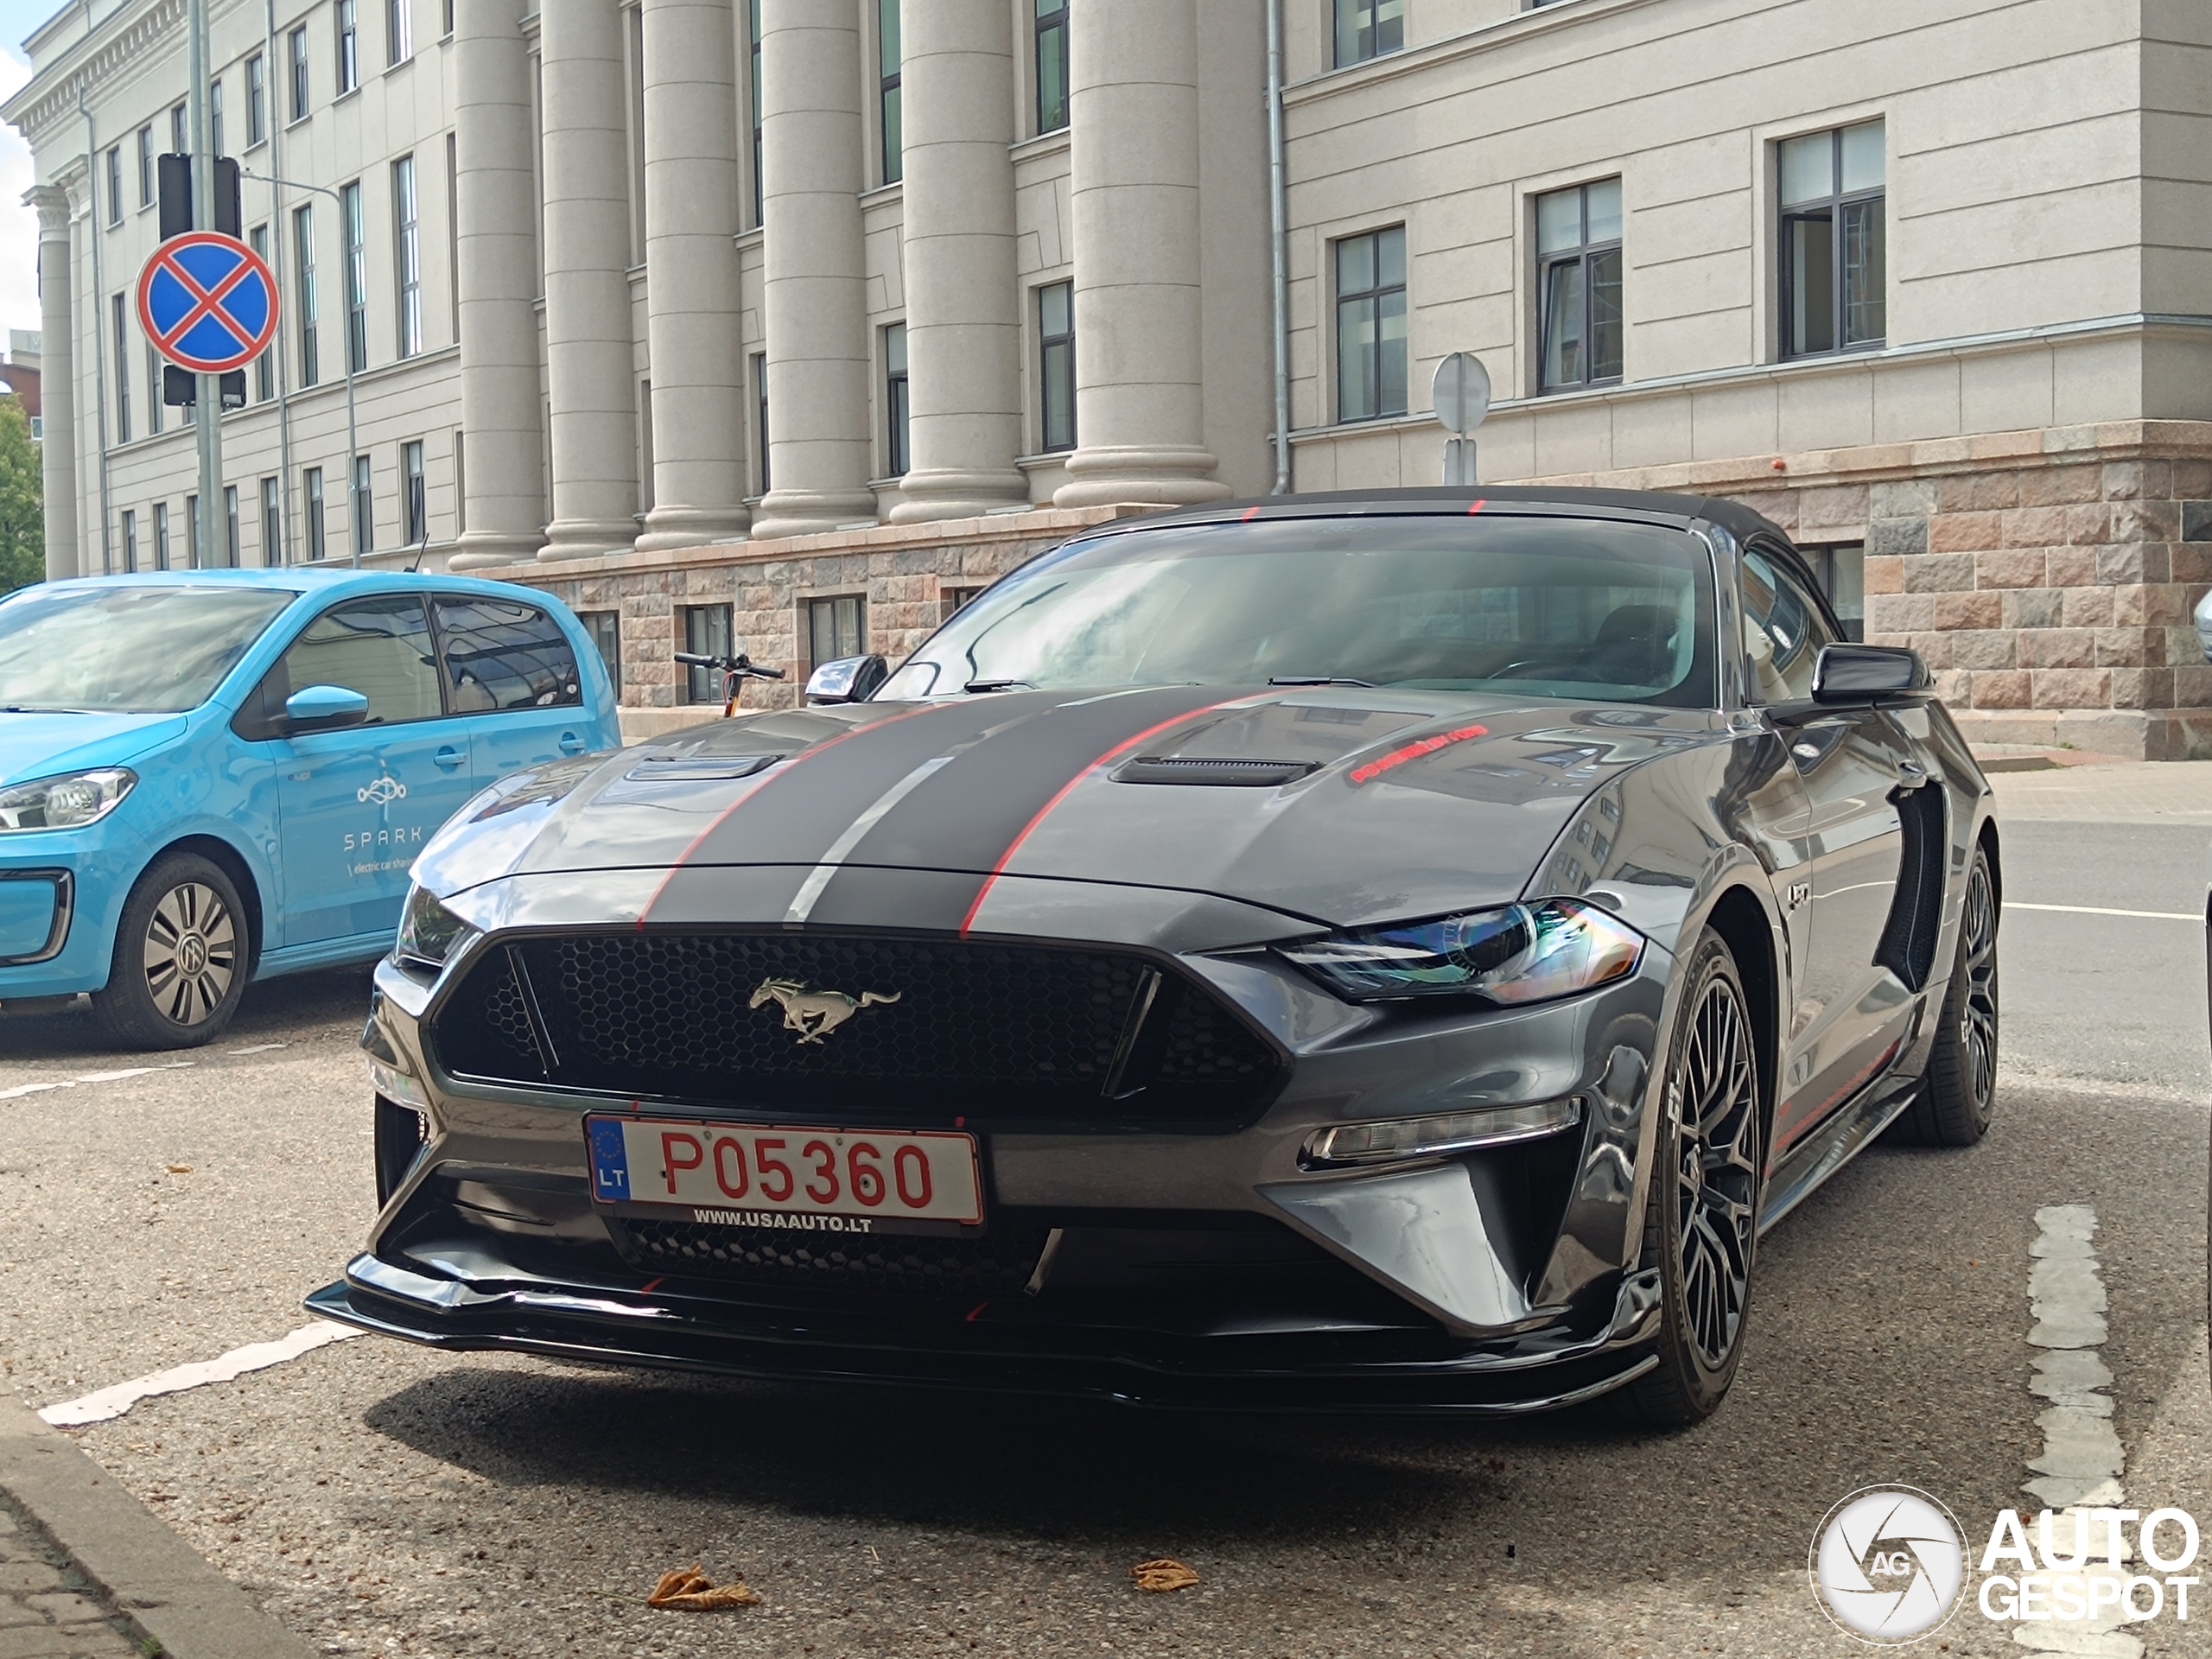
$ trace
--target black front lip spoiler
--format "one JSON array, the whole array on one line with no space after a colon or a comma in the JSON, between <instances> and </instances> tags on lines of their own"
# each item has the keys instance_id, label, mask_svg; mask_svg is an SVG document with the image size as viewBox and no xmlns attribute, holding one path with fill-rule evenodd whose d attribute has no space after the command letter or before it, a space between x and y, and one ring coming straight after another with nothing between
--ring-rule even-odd
<instances>
[{"instance_id":1,"label":"black front lip spoiler","mask_svg":"<svg viewBox=\"0 0 2212 1659\"><path fill-rule=\"evenodd\" d=\"M734 1304L725 1320L626 1294L583 1287L519 1287L489 1294L363 1255L350 1265L348 1277L307 1297L309 1312L353 1328L454 1351L512 1351L594 1362L772 1379L949 1389L1102 1400L1166 1408L1519 1415L1557 1410L1599 1398L1643 1375L1658 1363L1647 1345L1607 1350L1541 1366L1347 1365L1340 1357L1310 1368L1235 1370L1179 1366L1136 1356L1010 1350L987 1325L952 1324L934 1342L899 1344L808 1327L805 1320L747 1322Z\"/></svg>"}]
</instances>

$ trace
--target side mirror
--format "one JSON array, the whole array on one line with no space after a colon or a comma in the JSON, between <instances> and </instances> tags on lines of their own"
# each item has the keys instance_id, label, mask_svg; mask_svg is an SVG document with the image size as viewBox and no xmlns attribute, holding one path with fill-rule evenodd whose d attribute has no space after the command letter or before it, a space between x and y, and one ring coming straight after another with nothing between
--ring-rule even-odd
<instances>
[{"instance_id":1,"label":"side mirror","mask_svg":"<svg viewBox=\"0 0 2212 1659\"><path fill-rule=\"evenodd\" d=\"M889 671L886 658L877 653L827 662L814 670L806 683L804 699L809 706L863 702L887 680Z\"/></svg>"},{"instance_id":2,"label":"side mirror","mask_svg":"<svg viewBox=\"0 0 2212 1659\"><path fill-rule=\"evenodd\" d=\"M369 698L357 691L334 684L311 685L293 693L285 702L285 729L288 735L339 729L365 724L370 712Z\"/></svg>"},{"instance_id":3,"label":"side mirror","mask_svg":"<svg viewBox=\"0 0 2212 1659\"><path fill-rule=\"evenodd\" d=\"M1923 697L1932 694L1932 676L1917 652L1906 648L1840 642L1823 647L1815 666L1812 691L1814 702L1823 704L1864 703L1887 699Z\"/></svg>"}]
</instances>

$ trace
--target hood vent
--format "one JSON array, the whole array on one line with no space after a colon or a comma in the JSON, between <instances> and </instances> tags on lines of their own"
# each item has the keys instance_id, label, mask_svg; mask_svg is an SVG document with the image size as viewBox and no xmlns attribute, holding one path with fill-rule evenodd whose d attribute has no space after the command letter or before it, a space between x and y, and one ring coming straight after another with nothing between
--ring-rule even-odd
<instances>
[{"instance_id":1,"label":"hood vent","mask_svg":"<svg viewBox=\"0 0 2212 1659\"><path fill-rule=\"evenodd\" d=\"M1319 763L1313 761L1186 756L1150 756L1134 759L1112 773L1113 780L1122 783L1227 787L1274 787L1297 780L1317 770Z\"/></svg>"},{"instance_id":2,"label":"hood vent","mask_svg":"<svg viewBox=\"0 0 2212 1659\"><path fill-rule=\"evenodd\" d=\"M630 780L649 782L701 782L739 779L748 777L785 758L783 754L718 757L708 753L644 755L624 776Z\"/></svg>"}]
</instances>

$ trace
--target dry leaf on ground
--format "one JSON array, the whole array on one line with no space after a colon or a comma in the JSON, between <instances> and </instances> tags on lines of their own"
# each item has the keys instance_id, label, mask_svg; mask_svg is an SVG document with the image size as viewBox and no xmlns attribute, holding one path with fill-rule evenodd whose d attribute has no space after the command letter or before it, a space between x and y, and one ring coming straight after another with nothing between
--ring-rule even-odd
<instances>
[{"instance_id":1,"label":"dry leaf on ground","mask_svg":"<svg viewBox=\"0 0 2212 1659\"><path fill-rule=\"evenodd\" d=\"M1139 1590L1150 1592L1167 1592L1195 1586L1201 1582L1199 1575L1186 1565L1168 1557L1141 1562L1129 1569Z\"/></svg>"},{"instance_id":2,"label":"dry leaf on ground","mask_svg":"<svg viewBox=\"0 0 2212 1659\"><path fill-rule=\"evenodd\" d=\"M194 1166L187 1164L169 1164L165 1166L166 1172L174 1174L193 1173Z\"/></svg>"},{"instance_id":3,"label":"dry leaf on ground","mask_svg":"<svg viewBox=\"0 0 2212 1659\"><path fill-rule=\"evenodd\" d=\"M656 1609L682 1611L718 1611L760 1604L762 1599L741 1580L717 1586L703 1573L699 1563L687 1569L672 1570L663 1574L647 1599L647 1605Z\"/></svg>"}]
</instances>

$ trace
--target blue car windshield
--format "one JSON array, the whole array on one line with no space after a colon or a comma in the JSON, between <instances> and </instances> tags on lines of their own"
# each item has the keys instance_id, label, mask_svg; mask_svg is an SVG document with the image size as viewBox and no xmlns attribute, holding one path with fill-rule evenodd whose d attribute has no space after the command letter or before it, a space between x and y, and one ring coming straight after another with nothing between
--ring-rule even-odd
<instances>
[{"instance_id":1,"label":"blue car windshield","mask_svg":"<svg viewBox=\"0 0 2212 1659\"><path fill-rule=\"evenodd\" d=\"M201 588L103 583L96 588L27 588L0 603L0 710L11 711L182 712L204 703L262 632L297 596L290 592L249 588Z\"/></svg>"},{"instance_id":2,"label":"blue car windshield","mask_svg":"<svg viewBox=\"0 0 2212 1659\"><path fill-rule=\"evenodd\" d=\"M957 696L965 690L1190 683L1238 686L1331 680L1390 687L1707 708L1715 695L1711 557L1705 544L1681 530L1642 524L1498 512L1476 518L1408 515L1169 526L1088 537L1034 561L961 610L889 679L876 700Z\"/></svg>"}]
</instances>

